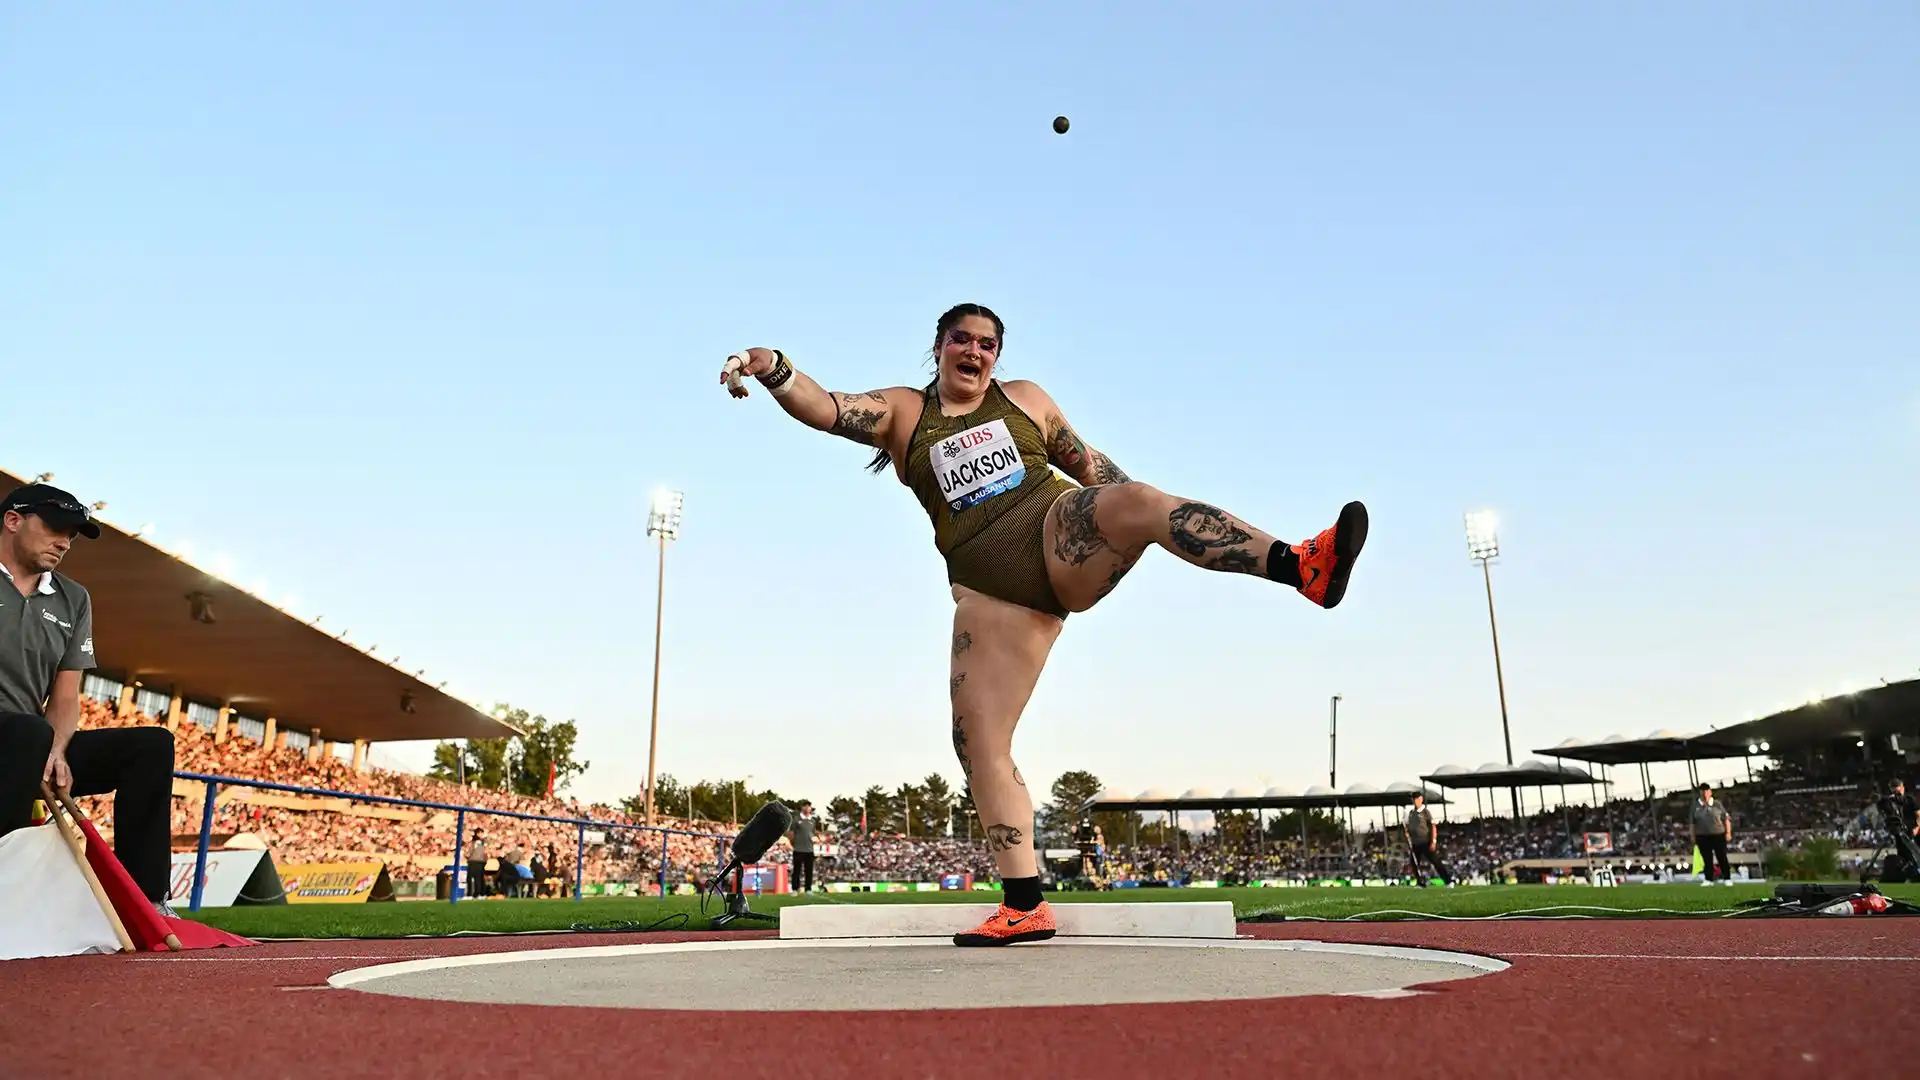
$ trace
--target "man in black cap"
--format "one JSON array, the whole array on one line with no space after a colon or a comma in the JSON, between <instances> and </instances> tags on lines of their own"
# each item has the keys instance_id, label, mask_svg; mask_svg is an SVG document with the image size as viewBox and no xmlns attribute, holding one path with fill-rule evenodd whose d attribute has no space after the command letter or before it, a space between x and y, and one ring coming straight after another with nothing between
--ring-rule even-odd
<instances>
[{"instance_id":1,"label":"man in black cap","mask_svg":"<svg viewBox=\"0 0 1920 1080\"><path fill-rule=\"evenodd\" d=\"M80 797L114 792L114 846L117 857L151 902L165 915L170 872L170 805L174 750L172 733L158 726L79 731L81 676L95 665L90 594L56 569L78 537L97 539L101 532L87 508L67 492L41 483L13 490L0 504L0 647L0 835L29 824L42 782Z\"/></svg>"}]
</instances>

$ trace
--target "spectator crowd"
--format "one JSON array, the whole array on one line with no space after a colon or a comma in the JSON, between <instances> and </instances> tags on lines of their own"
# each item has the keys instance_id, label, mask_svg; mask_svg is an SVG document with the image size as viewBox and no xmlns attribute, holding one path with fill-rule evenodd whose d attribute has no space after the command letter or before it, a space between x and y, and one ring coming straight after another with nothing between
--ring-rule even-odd
<instances>
[{"instance_id":1,"label":"spectator crowd","mask_svg":"<svg viewBox=\"0 0 1920 1080\"><path fill-rule=\"evenodd\" d=\"M426 881L454 862L456 812L278 793L228 786L217 799L211 831L216 845L258 843L280 864L379 860L396 882ZM262 743L232 728L222 741L196 723L182 723L176 732L176 770L348 793L637 827L642 821L618 807L476 787L395 770L354 766L331 754ZM1689 859L1693 842L1685 827L1688 792L1653 801L1625 799L1595 806L1568 805L1516 819L1491 817L1439 825L1441 851L1459 874L1488 877L1514 860L1570 858L1583 854L1583 833L1611 832L1614 852L1645 856L1651 865ZM1107 851L1108 880L1240 882L1354 872L1398 877L1406 860L1397 825L1355 833L1344 843L1306 845L1297 837L1227 845L1217 833L1184 836L1175 846L1112 844ZM1754 853L1816 836L1833 837L1846 846L1873 846L1874 838L1862 815L1868 797L1855 789L1783 791L1776 786L1749 783L1716 792L1734 818L1733 851ZM993 859L982 841L943 837L912 838L847 830L832 839L831 854L817 863L816 881L938 881L947 874L970 873L980 882L994 879ZM578 857L576 825L469 814L466 828L484 827L491 857L540 855L540 877L571 890ZM583 882L650 885L661 879L662 834L624 829L590 829ZM718 866L734 828L725 823L656 816L656 824L668 830L664 853L667 888L705 880ZM204 799L197 783L177 780L171 818L176 850L196 844ZM85 698L82 727L156 724L153 718ZM109 827L111 795L83 801L102 829ZM790 843L784 838L764 861L790 863Z\"/></svg>"}]
</instances>

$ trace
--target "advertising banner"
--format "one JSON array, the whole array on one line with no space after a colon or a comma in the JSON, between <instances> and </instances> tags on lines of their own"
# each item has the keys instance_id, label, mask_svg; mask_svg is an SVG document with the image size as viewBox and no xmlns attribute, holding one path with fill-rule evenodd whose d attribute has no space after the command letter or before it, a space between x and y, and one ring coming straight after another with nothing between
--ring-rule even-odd
<instances>
[{"instance_id":1,"label":"advertising banner","mask_svg":"<svg viewBox=\"0 0 1920 1080\"><path fill-rule=\"evenodd\" d=\"M291 864L280 869L280 878L288 903L346 903L391 901L395 899L390 877L384 864L379 862Z\"/></svg>"},{"instance_id":2,"label":"advertising banner","mask_svg":"<svg viewBox=\"0 0 1920 1080\"><path fill-rule=\"evenodd\" d=\"M209 850L203 886L202 907L219 907L252 904L277 904L285 902L280 881L269 852L257 849ZM196 852L173 852L171 859L168 903L178 908L184 908L190 903L196 862Z\"/></svg>"}]
</instances>

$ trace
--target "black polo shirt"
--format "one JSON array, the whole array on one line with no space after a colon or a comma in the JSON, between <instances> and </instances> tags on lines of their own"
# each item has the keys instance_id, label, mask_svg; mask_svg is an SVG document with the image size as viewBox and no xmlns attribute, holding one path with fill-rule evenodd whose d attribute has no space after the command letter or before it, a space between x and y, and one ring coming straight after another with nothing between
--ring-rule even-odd
<instances>
[{"instance_id":1,"label":"black polo shirt","mask_svg":"<svg viewBox=\"0 0 1920 1080\"><path fill-rule=\"evenodd\" d=\"M56 671L90 671L95 665L90 595L82 586L55 572L42 573L35 589L23 598L5 568L0 566L0 712L42 714Z\"/></svg>"}]
</instances>

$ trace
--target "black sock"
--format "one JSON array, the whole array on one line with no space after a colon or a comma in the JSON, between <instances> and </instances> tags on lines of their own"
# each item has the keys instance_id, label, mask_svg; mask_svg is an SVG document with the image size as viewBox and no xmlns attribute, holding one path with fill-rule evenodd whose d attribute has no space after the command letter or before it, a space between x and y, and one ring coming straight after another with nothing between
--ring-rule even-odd
<instances>
[{"instance_id":1,"label":"black sock","mask_svg":"<svg viewBox=\"0 0 1920 1080\"><path fill-rule=\"evenodd\" d=\"M1039 876L1022 878L1008 878L1003 880L1003 902L1010 908L1020 911L1031 911L1037 908L1042 901Z\"/></svg>"},{"instance_id":2,"label":"black sock","mask_svg":"<svg viewBox=\"0 0 1920 1080\"><path fill-rule=\"evenodd\" d=\"M1301 584L1298 556L1285 541L1275 541L1268 553L1266 574L1270 579L1297 589Z\"/></svg>"}]
</instances>

